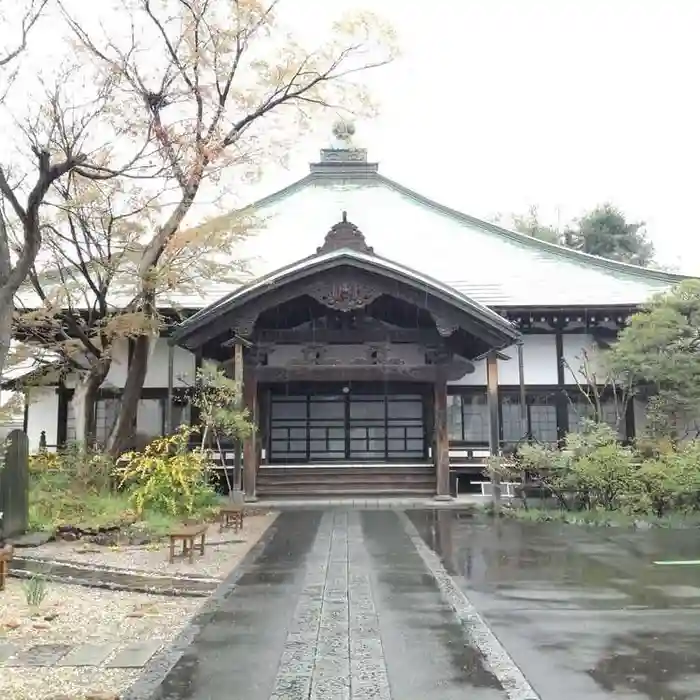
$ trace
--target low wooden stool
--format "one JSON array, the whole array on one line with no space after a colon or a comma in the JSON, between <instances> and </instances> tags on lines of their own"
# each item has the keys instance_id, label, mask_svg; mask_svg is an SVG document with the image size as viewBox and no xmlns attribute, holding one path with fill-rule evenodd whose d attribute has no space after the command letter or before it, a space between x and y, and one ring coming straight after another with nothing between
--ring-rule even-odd
<instances>
[{"instance_id":1,"label":"low wooden stool","mask_svg":"<svg viewBox=\"0 0 700 700\"><path fill-rule=\"evenodd\" d=\"M13 555L13 549L12 545L5 545L4 547L0 547L0 591L4 590L9 568L9 563L12 559Z\"/></svg>"},{"instance_id":2,"label":"low wooden stool","mask_svg":"<svg viewBox=\"0 0 700 700\"><path fill-rule=\"evenodd\" d=\"M169 563L173 563L175 558L175 541L182 541L182 558L187 557L192 565L195 546L194 542L195 538L199 538L199 543L196 547L199 551L200 555L204 555L205 547L205 540L208 524L204 523L202 524L186 525L173 529L169 534L170 542L169 559Z\"/></svg>"},{"instance_id":3,"label":"low wooden stool","mask_svg":"<svg viewBox=\"0 0 700 700\"><path fill-rule=\"evenodd\" d=\"M243 506L236 504L226 504L221 506L219 513L219 532L223 532L223 530L232 527L236 533L243 528Z\"/></svg>"}]
</instances>

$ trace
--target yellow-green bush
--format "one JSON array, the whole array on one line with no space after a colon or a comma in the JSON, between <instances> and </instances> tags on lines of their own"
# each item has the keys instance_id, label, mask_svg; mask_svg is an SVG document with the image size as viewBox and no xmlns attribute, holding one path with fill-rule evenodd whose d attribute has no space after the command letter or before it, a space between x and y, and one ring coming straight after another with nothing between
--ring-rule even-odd
<instances>
[{"instance_id":1,"label":"yellow-green bush","mask_svg":"<svg viewBox=\"0 0 700 700\"><path fill-rule=\"evenodd\" d=\"M177 433L153 440L143 451L125 453L118 461L115 472L119 480L119 487L127 493L136 512L141 515L146 509L174 516L191 516L213 506L217 499L217 494L209 482L209 475L212 465L211 457L208 451L188 449L189 439L193 431L189 426L181 426Z\"/></svg>"}]
</instances>

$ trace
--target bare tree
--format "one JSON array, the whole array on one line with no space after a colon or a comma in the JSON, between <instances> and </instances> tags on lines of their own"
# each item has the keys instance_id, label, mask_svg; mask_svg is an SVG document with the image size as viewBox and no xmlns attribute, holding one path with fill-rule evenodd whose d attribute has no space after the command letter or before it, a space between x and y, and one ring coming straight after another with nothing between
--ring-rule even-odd
<instances>
[{"instance_id":1,"label":"bare tree","mask_svg":"<svg viewBox=\"0 0 700 700\"><path fill-rule=\"evenodd\" d=\"M12 11L20 13L18 36L15 40L9 39L3 53L0 56L0 68L5 67L15 61L26 48L29 35L31 31L34 27L49 1L50 0L29 0L24 8L15 7ZM13 30L9 27L8 32Z\"/></svg>"},{"instance_id":2,"label":"bare tree","mask_svg":"<svg viewBox=\"0 0 700 700\"><path fill-rule=\"evenodd\" d=\"M42 270L35 265L29 273L31 300L26 292L20 296L28 300L28 307L16 315L16 332L26 340L22 355L40 363L43 358L51 357L51 371L76 377L72 406L75 421L76 445L92 447L96 439L96 404L99 392L111 368L119 342L157 332L159 321L143 314L138 307L139 287L135 263L142 251L141 239L148 231L151 200L139 201L125 195L119 178L90 180L74 170L62 181L54 184L43 223ZM238 238L238 229L231 224L224 235L202 231L194 238L184 229L164 257L157 285L158 295L198 293L209 280L238 281L235 265L216 263L211 252L224 250Z\"/></svg>"},{"instance_id":3,"label":"bare tree","mask_svg":"<svg viewBox=\"0 0 700 700\"><path fill-rule=\"evenodd\" d=\"M0 205L5 198L13 210L21 213L25 230L21 256L13 266L8 225L2 206L0 208L0 377L3 371L11 340L12 304L13 295L26 276L29 267L37 255L40 239L38 235L38 209L51 182L64 174L66 165L61 162L52 162L47 152L38 149L35 153L38 169L37 177L27 196L26 204L21 205L8 182L6 174L0 163ZM48 0L30 0L25 8L14 7L14 11L20 14L20 26L16 42L8 38L7 47L0 55L0 101L6 96L13 74L7 72L26 48L29 34L47 5ZM7 35L11 35L15 27L7 27ZM4 24L9 24L9 19L3 14ZM7 198L7 192L13 196Z\"/></svg>"},{"instance_id":4,"label":"bare tree","mask_svg":"<svg viewBox=\"0 0 700 700\"><path fill-rule=\"evenodd\" d=\"M390 33L371 17L360 16L338 26L326 45L307 48L293 36L278 18L279 0L254 0L222 2L211 0L121 0L121 14L129 19L130 30L96 35L87 30L62 2L63 11L81 45L101 71L104 79L120 93L119 108L111 110L120 125L115 131L148 140L148 160L143 162L142 175L164 180L170 197L143 248L137 266L140 311L149 319L158 318L156 281L163 261L207 181L229 174L233 168L239 177L249 176L294 141L315 115L328 107L345 111L367 105L364 90L353 80L358 72L385 64L391 58ZM148 333L136 337L119 418L109 446L112 453L118 453L130 434L147 367L150 344Z\"/></svg>"},{"instance_id":5,"label":"bare tree","mask_svg":"<svg viewBox=\"0 0 700 700\"><path fill-rule=\"evenodd\" d=\"M611 367L604 350L598 349L587 350L583 349L580 355L575 358L581 363L577 369L564 358L564 367L569 371L584 402L584 409L580 417L589 419L599 423L609 422L614 416L614 425L610 425L619 433L623 430L628 405L633 396L633 388L629 377L614 371ZM606 402L612 405L613 416L606 414L605 409Z\"/></svg>"}]
</instances>

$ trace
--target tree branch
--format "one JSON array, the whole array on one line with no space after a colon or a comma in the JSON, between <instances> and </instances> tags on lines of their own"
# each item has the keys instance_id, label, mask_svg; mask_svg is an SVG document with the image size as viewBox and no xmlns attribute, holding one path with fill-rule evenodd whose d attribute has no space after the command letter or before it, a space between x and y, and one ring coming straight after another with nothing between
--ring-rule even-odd
<instances>
[{"instance_id":1,"label":"tree branch","mask_svg":"<svg viewBox=\"0 0 700 700\"><path fill-rule=\"evenodd\" d=\"M22 20L20 43L14 49L10 49L4 56L0 56L0 67L6 66L20 55L21 52L25 50L29 34L32 29L38 20L49 0L32 0L30 6Z\"/></svg>"}]
</instances>

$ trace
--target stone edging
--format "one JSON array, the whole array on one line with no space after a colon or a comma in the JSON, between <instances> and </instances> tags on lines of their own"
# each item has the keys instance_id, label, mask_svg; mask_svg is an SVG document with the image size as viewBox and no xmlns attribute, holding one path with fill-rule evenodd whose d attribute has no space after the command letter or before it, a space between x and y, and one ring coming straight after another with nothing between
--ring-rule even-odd
<instances>
[{"instance_id":1,"label":"stone edging","mask_svg":"<svg viewBox=\"0 0 700 700\"><path fill-rule=\"evenodd\" d=\"M404 512L399 514L406 532L424 563L434 578L444 599L454 612L461 624L467 637L481 653L489 668L501 684L509 700L540 700L539 696L528 682L524 675L464 593L456 584L444 567L438 555L429 548L408 516Z\"/></svg>"},{"instance_id":2,"label":"stone edging","mask_svg":"<svg viewBox=\"0 0 700 700\"><path fill-rule=\"evenodd\" d=\"M120 696L120 700L146 700L152 697L168 674L184 654L202 628L210 621L224 599L231 594L236 587L241 576L257 559L277 531L277 522L273 521L257 542L234 567L230 574L220 584L207 599L199 610L173 642L151 659L137 680Z\"/></svg>"},{"instance_id":3,"label":"stone edging","mask_svg":"<svg viewBox=\"0 0 700 700\"><path fill-rule=\"evenodd\" d=\"M205 586L199 589L173 586L162 587L131 583L119 583L109 580L81 578L79 573L88 569L71 569L79 575L62 575L30 568L26 570L10 568L9 575L14 578L29 579L38 573L48 582L71 585L77 585L89 588L164 596L171 597L188 597L205 598L209 597L216 587L216 581L212 581L210 587ZM104 571L108 576L118 571ZM130 575L128 571L121 572L126 578ZM50 568L51 560L45 562ZM178 581L170 577L169 581ZM188 582L184 579L180 579L184 583ZM139 576L138 578L147 578Z\"/></svg>"},{"instance_id":4,"label":"stone edging","mask_svg":"<svg viewBox=\"0 0 700 700\"><path fill-rule=\"evenodd\" d=\"M127 568L101 564L97 565L66 559L56 559L34 556L29 556L22 554L13 558L13 562L20 562L38 566L70 568L79 571L102 572L109 574L115 574L145 578L169 580L177 580L185 582L196 582L211 583L214 589L223 579L213 577L201 576L191 573L183 572L175 574L168 574L152 570Z\"/></svg>"}]
</instances>

